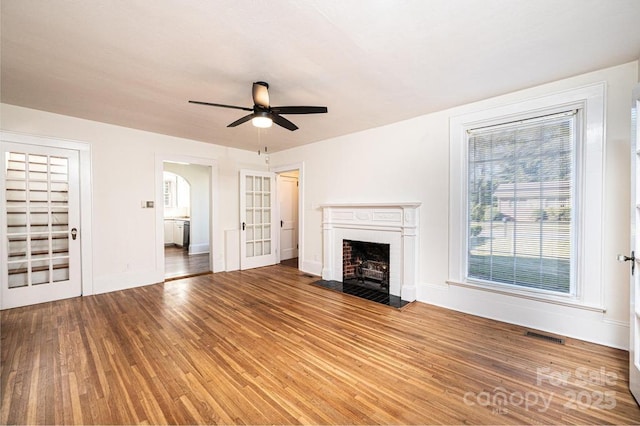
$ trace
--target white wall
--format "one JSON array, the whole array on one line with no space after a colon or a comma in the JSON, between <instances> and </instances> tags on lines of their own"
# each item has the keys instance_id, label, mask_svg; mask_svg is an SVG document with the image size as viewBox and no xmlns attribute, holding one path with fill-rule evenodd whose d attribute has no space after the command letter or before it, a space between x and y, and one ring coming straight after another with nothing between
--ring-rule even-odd
<instances>
[{"instance_id":1,"label":"white wall","mask_svg":"<svg viewBox=\"0 0 640 426\"><path fill-rule=\"evenodd\" d=\"M622 348L628 347L629 265L616 262L616 254L629 252L630 130L630 91L638 79L638 62L633 62L420 117L390 125L271 154L270 163L272 167L304 161L305 230L304 235L305 257L300 263L309 272L318 274L321 269L322 249L321 203L338 202L400 202L421 201L420 254L418 300L509 322ZM595 312L446 285L448 267L449 187L449 121L451 117L524 100L605 80L607 87L606 114L605 219L603 259L606 312Z\"/></svg>"},{"instance_id":2,"label":"white wall","mask_svg":"<svg viewBox=\"0 0 640 426\"><path fill-rule=\"evenodd\" d=\"M237 229L239 220L238 197L238 171L242 168L265 170L264 157L258 157L256 153L101 123L4 104L0 104L1 130L87 142L91 145L93 188L93 216L92 220L93 238L93 290L88 293L100 293L154 283L163 281L164 267L156 256L157 248L163 246L163 240L158 238L157 227L163 225L157 223L156 209L141 209L141 200L156 200L156 157L189 157L216 160L218 173L218 188L212 188L213 199L219 203L219 214L211 219L211 224L219 224L212 241L214 253L214 271L224 270L224 260L223 229Z\"/></svg>"}]
</instances>

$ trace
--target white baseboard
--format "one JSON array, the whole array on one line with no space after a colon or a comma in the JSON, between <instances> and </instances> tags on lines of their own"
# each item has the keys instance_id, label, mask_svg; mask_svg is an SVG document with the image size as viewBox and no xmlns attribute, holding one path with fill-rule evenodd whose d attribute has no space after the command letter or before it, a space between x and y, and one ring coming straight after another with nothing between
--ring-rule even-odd
<instances>
[{"instance_id":1,"label":"white baseboard","mask_svg":"<svg viewBox=\"0 0 640 426\"><path fill-rule=\"evenodd\" d=\"M620 349L628 350L629 326L627 322L607 320L602 312L532 300L457 286L429 284L420 284L417 289L417 300L426 303L469 314L569 337Z\"/></svg>"},{"instance_id":2,"label":"white baseboard","mask_svg":"<svg viewBox=\"0 0 640 426\"><path fill-rule=\"evenodd\" d=\"M208 253L209 253L209 246L208 242L203 244L190 244L189 249L189 255Z\"/></svg>"}]
</instances>

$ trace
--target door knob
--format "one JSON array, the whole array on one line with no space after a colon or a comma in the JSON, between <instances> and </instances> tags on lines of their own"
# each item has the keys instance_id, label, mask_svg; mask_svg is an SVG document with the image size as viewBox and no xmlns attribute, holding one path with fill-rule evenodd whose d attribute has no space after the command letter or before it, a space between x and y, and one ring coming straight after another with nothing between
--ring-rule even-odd
<instances>
[{"instance_id":1,"label":"door knob","mask_svg":"<svg viewBox=\"0 0 640 426\"><path fill-rule=\"evenodd\" d=\"M632 251L630 256L623 255L619 254L617 257L617 261L622 262L631 261L632 263L631 271L633 276L635 270L635 266L636 260L634 251Z\"/></svg>"},{"instance_id":2,"label":"door knob","mask_svg":"<svg viewBox=\"0 0 640 426\"><path fill-rule=\"evenodd\" d=\"M76 240L78 231L77 232L77 228L72 228L71 231L71 235L73 240Z\"/></svg>"}]
</instances>

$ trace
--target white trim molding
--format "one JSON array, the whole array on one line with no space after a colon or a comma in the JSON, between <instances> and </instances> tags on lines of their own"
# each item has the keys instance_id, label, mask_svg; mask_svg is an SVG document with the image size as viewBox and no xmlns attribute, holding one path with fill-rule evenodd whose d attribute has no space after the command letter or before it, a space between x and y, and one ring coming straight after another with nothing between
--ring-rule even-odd
<instances>
[{"instance_id":1,"label":"white trim molding","mask_svg":"<svg viewBox=\"0 0 640 426\"><path fill-rule=\"evenodd\" d=\"M606 123L607 85L605 81L591 84L490 108L480 109L450 118L449 243L449 270L444 285L422 283L418 289L418 300L455 310L619 348L627 349L629 325L621 321L616 322L608 321L608 310L613 308L606 300L604 221L605 203L604 185L605 181ZM521 119L536 113L575 109L579 115L581 143L576 172L576 199L578 203L576 214L576 242L573 254L575 261L575 294L563 295L497 285L466 278L467 231L466 222L467 207L466 188L467 182L466 129Z\"/></svg>"},{"instance_id":2,"label":"white trim molding","mask_svg":"<svg viewBox=\"0 0 640 426\"><path fill-rule=\"evenodd\" d=\"M568 305L601 312L605 311L603 285L603 259L605 128L605 112L606 84L602 82L518 102L450 118L450 162L449 283L495 294L496 290L514 297L547 301L552 304ZM564 296L553 294L546 295L539 291L523 289L511 289L507 286L492 285L484 282L467 279L467 235L466 222L467 208L467 131L474 128L514 121L536 115L555 113L570 109L576 109L581 117L576 168L576 246L573 251L576 284L575 293Z\"/></svg>"}]
</instances>

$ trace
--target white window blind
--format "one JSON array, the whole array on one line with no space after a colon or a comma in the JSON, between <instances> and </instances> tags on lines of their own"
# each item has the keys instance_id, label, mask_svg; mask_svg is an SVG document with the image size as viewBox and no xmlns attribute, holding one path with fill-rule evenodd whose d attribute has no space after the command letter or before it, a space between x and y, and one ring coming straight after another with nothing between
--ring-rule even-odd
<instances>
[{"instance_id":1,"label":"white window blind","mask_svg":"<svg viewBox=\"0 0 640 426\"><path fill-rule=\"evenodd\" d=\"M567 294L574 292L572 266L574 215L574 187L576 144L576 115L573 111L493 126L468 130L467 236L468 240L467 279L545 290Z\"/></svg>"},{"instance_id":2,"label":"white window blind","mask_svg":"<svg viewBox=\"0 0 640 426\"><path fill-rule=\"evenodd\" d=\"M165 175L163 189L164 203L164 207L175 207L175 178L172 180Z\"/></svg>"}]
</instances>

